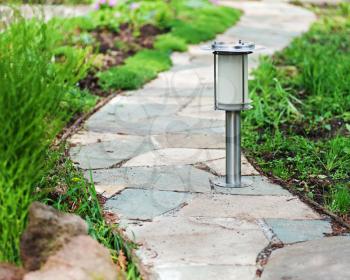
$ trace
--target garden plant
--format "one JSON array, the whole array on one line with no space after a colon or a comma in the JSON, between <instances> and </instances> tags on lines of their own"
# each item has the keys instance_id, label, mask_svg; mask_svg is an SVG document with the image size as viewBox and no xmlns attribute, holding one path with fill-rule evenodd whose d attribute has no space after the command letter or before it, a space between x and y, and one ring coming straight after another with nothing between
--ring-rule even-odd
<instances>
[{"instance_id":1,"label":"garden plant","mask_svg":"<svg viewBox=\"0 0 350 280\"><path fill-rule=\"evenodd\" d=\"M244 124L245 128L243 141L246 154L255 165L266 174L273 177L292 190L317 202L348 221L350 212L350 136L350 94L349 70L350 56L349 48L350 42L350 5L342 4L338 7L312 8L320 18L307 33L296 39L285 49L271 58L263 58L259 67L254 73L254 79L250 84L255 109L245 113Z\"/></svg>"},{"instance_id":2,"label":"garden plant","mask_svg":"<svg viewBox=\"0 0 350 280\"><path fill-rule=\"evenodd\" d=\"M27 222L28 207L32 201L39 200L49 204L60 210L77 214L86 220L89 225L91 235L111 250L111 255L127 279L139 279L139 275L131 256L131 250L135 245L123 240L117 227L110 225L101 210L101 198L96 193L93 185L87 182L80 171L76 169L65 153L66 145L60 138L61 133L80 116L93 110L94 106L109 95L124 89L135 89L157 76L158 72L168 69L171 65L170 54L174 51L186 51L187 45L211 39L218 33L222 32L238 20L240 12L233 9L217 6L206 0L187 1L183 0L161 1L110 1L96 3L96 10L85 16L66 19L56 18L46 22L41 17L29 20L22 17L16 9L11 23L2 23L3 29L0 38L0 121L1 125L0 146L0 260L20 264L19 249L19 240Z\"/></svg>"}]
</instances>

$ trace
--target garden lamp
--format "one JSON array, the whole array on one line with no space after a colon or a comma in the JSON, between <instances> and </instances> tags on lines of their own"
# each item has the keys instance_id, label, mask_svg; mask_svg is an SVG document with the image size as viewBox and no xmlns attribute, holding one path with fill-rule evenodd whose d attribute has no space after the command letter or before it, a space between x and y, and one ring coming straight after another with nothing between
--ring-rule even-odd
<instances>
[{"instance_id":1,"label":"garden lamp","mask_svg":"<svg viewBox=\"0 0 350 280\"><path fill-rule=\"evenodd\" d=\"M214 88L215 110L225 110L226 134L226 176L211 179L211 183L212 187L242 187L251 185L251 181L246 178L242 179L241 172L241 117L240 112L251 108L250 101L248 94L248 55L252 53L255 49L255 45L252 43L243 42L239 39L238 43L228 43L215 42L207 49L212 51L214 55Z\"/></svg>"}]
</instances>

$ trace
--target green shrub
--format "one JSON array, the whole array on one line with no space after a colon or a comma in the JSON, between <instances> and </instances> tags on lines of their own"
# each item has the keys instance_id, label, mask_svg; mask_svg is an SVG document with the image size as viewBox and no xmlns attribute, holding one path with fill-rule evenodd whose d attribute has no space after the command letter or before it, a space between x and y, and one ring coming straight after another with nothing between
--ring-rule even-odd
<instances>
[{"instance_id":1,"label":"green shrub","mask_svg":"<svg viewBox=\"0 0 350 280\"><path fill-rule=\"evenodd\" d=\"M156 77L158 72L163 71L169 69L171 65L171 61L167 53L162 51L154 50L142 50L135 55L129 58L125 61L125 65L119 67L115 67L103 72L98 73L99 82L103 89L107 90L110 89L136 89L142 86L146 82Z\"/></svg>"},{"instance_id":2,"label":"green shrub","mask_svg":"<svg viewBox=\"0 0 350 280\"><path fill-rule=\"evenodd\" d=\"M164 34L158 36L154 44L155 49L172 52L173 51L178 51L183 52L187 50L187 46L186 42L182 39L171 34Z\"/></svg>"},{"instance_id":3,"label":"green shrub","mask_svg":"<svg viewBox=\"0 0 350 280\"><path fill-rule=\"evenodd\" d=\"M67 60L70 50L65 53L56 49L56 33L40 20L26 21L19 18L0 36L0 51L1 55L0 66L0 185L0 261L19 262L19 238L25 226L28 206L35 197L34 192L36 185L50 167L45 160L46 152L53 139L62 126L63 122L69 118L69 114L60 104L67 92L83 77L86 71L84 54L80 53L72 59Z\"/></svg>"},{"instance_id":4,"label":"green shrub","mask_svg":"<svg viewBox=\"0 0 350 280\"><path fill-rule=\"evenodd\" d=\"M350 211L350 202L345 202L349 197L350 157L350 113L350 82L349 77L350 51L350 16L340 8L330 8L308 32L296 39L285 49L271 58L263 58L259 67L254 73L255 79L250 82L251 96L253 100L254 109L244 113L244 123L245 127L243 141L246 153L260 165L265 172L289 181L298 182L294 184L297 189L304 192L310 197L328 205L330 209L343 214Z\"/></svg>"}]
</instances>

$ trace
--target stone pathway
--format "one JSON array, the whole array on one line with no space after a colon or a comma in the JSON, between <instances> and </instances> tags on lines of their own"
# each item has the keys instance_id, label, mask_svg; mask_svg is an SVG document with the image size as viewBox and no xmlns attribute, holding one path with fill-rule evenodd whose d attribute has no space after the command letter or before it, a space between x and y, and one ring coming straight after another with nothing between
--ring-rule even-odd
<instances>
[{"instance_id":1,"label":"stone pathway","mask_svg":"<svg viewBox=\"0 0 350 280\"><path fill-rule=\"evenodd\" d=\"M213 192L209 185L209 178L218 174L224 175L224 113L213 110L212 54L202 52L198 46L194 46L186 53L172 55L174 65L171 70L160 74L158 78L139 90L122 93L87 120L84 129L71 138L71 157L85 172L87 178L93 177L97 191L107 198L106 209L118 215L121 226L126 228L126 235L142 245L136 252L141 261L143 272L151 279L175 280L180 279L254 279L257 268L257 258L263 255L265 248L272 245L291 244L309 240L323 244L324 234L333 232L327 218L321 216L281 187L270 182L256 171L243 156L243 175L251 177L254 181L253 187L237 189L228 194ZM292 38L306 31L315 18L310 11L281 2L243 2L223 1L223 4L241 8L245 14L237 25L218 37L218 40L232 41L237 39L250 40L267 47L265 53L270 54L286 46ZM343 241L338 238L327 238L328 245L317 251L319 258L304 262L316 243L304 242L274 251L262 279L335 279L327 277L314 277L311 270L320 269L328 264L337 269L336 262L326 263L328 247ZM286 263L298 262L300 253L305 255L295 273L283 278ZM257 66L257 57L252 57L250 67Z\"/></svg>"}]
</instances>

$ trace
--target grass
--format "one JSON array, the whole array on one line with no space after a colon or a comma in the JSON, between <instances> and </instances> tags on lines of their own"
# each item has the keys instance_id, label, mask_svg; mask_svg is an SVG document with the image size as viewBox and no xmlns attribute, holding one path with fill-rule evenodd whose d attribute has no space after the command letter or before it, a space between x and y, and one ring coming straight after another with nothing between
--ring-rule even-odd
<instances>
[{"instance_id":1,"label":"grass","mask_svg":"<svg viewBox=\"0 0 350 280\"><path fill-rule=\"evenodd\" d=\"M114 32L118 32L120 25L127 22L134 27L134 36L139 36L139 30L145 24L152 24L166 32L157 37L153 49L141 49L134 55L125 60L123 65L98 73L99 82L105 91L112 89L135 89L140 87L146 82L156 77L158 73L171 67L170 55L172 51L185 51L188 44L196 41L187 37L185 27L192 24L195 32L203 33L197 40L209 40L239 19L239 12L210 5L206 0L190 1L197 3L198 7L191 6L188 1L175 0L169 2L159 1L140 1L142 10L131 12L126 3L113 9L97 11L88 16L62 20L54 19L47 23L40 19L26 20L17 15L10 26L6 26L0 37L0 119L1 127L0 148L0 260L20 264L19 251L19 239L26 225L28 207L33 200L40 200L53 206L61 211L75 213L87 221L90 235L110 249L112 257L126 279L140 279L130 252L134 245L123 240L117 227L106 222L100 207L100 202L93 185L89 184L69 160L65 160L61 152L53 151L51 144L59 132L77 115L91 110L99 99L87 90L80 89L77 84L83 80L95 65L95 42L91 32L100 29L107 29ZM214 26L208 25L204 33L203 25L211 18ZM114 17L115 13L126 10L122 17Z\"/></svg>"},{"instance_id":2,"label":"grass","mask_svg":"<svg viewBox=\"0 0 350 280\"><path fill-rule=\"evenodd\" d=\"M136 247L133 243L127 242L121 237L118 227L114 224L107 223L102 213L99 199L93 184L88 183L81 172L77 170L69 159L65 159L63 151L65 149L62 147L57 151L50 151L48 161L53 162L53 167L48 174L40 184L40 198L43 202L48 204L63 212L72 213L79 215L89 224L89 234L107 248L109 248L112 257L119 269L121 279L141 279L135 265L132 260L131 250ZM121 256L125 256L128 262Z\"/></svg>"},{"instance_id":3,"label":"grass","mask_svg":"<svg viewBox=\"0 0 350 280\"><path fill-rule=\"evenodd\" d=\"M234 24L240 18L240 11L225 7L212 5L207 0L190 1L174 0L168 5L174 13L171 21L168 12L164 12L169 22L166 24L164 23L160 26L169 30L166 34L159 35L154 44L155 50L142 50L133 57L126 60L124 65L111 68L108 70L97 74L101 87L106 90L113 89L136 89L142 86L146 82L156 77L159 72L169 69L172 65L169 56L172 51L187 51L187 44L193 44L213 39L217 33L221 33Z\"/></svg>"},{"instance_id":4,"label":"grass","mask_svg":"<svg viewBox=\"0 0 350 280\"><path fill-rule=\"evenodd\" d=\"M72 105L68 111L62 107L64 100L71 100L69 93L77 81L83 77L86 70L85 66L86 61L82 54L83 50L76 54L72 60L67 61L65 56L61 51L57 51L55 38L50 35L55 34L43 22L35 20L26 21L19 17L0 37L0 121L1 125L0 144L0 184L1 188L0 197L0 261L19 262L18 248L20 235L23 231L25 225L28 206L34 198L32 194L36 184L49 168L45 161L45 154L55 136L69 117L69 115L82 109L84 105L80 104ZM56 64L55 59L60 60Z\"/></svg>"},{"instance_id":5,"label":"grass","mask_svg":"<svg viewBox=\"0 0 350 280\"><path fill-rule=\"evenodd\" d=\"M350 20L349 5L344 4L339 7L319 10L320 19L312 26L311 30L293 41L290 46L272 58L263 58L260 66L254 73L255 78L250 84L254 110L249 111L244 114L244 121L245 129L243 141L245 150L249 157L257 163L264 172L283 179L297 190L318 202L323 204L335 213L345 215L350 213L350 136L349 124L350 120L350 82L349 78L350 52Z\"/></svg>"}]
</instances>

